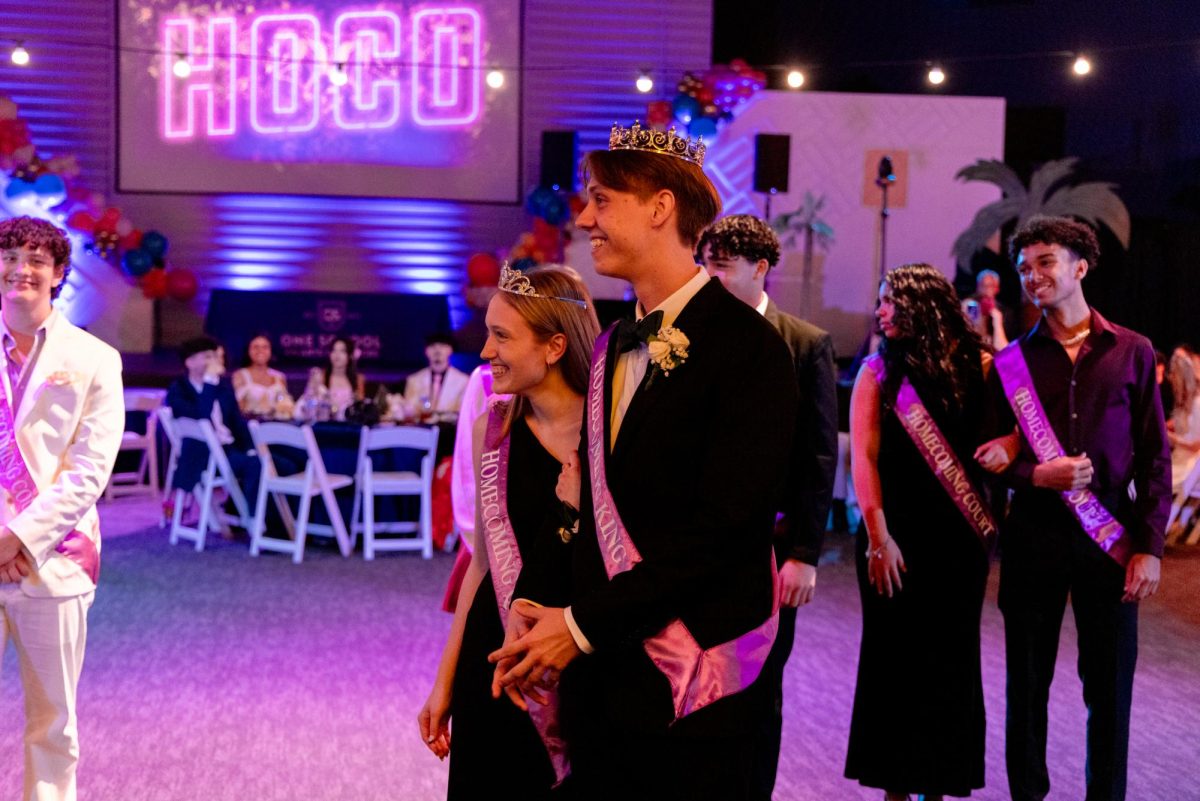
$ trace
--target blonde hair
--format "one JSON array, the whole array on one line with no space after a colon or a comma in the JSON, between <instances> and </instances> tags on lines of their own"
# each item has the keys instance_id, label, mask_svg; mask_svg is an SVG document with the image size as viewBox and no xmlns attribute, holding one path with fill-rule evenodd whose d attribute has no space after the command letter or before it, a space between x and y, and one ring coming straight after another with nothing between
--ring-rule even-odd
<instances>
[{"instance_id":1,"label":"blonde hair","mask_svg":"<svg viewBox=\"0 0 1200 801\"><path fill-rule=\"evenodd\" d=\"M569 267L557 265L545 265L524 273L540 298L500 291L496 295L516 311L529 326L538 340L544 342L558 333L566 337L566 351L557 364L567 385L572 392L582 396L586 394L593 347L600 330L590 294L576 271ZM513 421L528 413L528 401L519 394L506 404L503 432L506 436ZM582 301L583 306L570 301Z\"/></svg>"},{"instance_id":2,"label":"blonde hair","mask_svg":"<svg viewBox=\"0 0 1200 801\"><path fill-rule=\"evenodd\" d=\"M1177 433L1193 434L1193 432L1186 431L1194 399L1200 388L1194 363L1191 356L1185 353L1175 352L1169 360L1168 375L1175 405L1170 415L1175 422Z\"/></svg>"}]
</instances>

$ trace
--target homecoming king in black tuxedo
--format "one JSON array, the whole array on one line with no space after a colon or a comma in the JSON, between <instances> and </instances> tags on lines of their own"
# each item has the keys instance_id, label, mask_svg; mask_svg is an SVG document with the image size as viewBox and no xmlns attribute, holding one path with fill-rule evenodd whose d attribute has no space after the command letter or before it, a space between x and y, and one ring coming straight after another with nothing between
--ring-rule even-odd
<instances>
[{"instance_id":1,"label":"homecoming king in black tuxedo","mask_svg":"<svg viewBox=\"0 0 1200 801\"><path fill-rule=\"evenodd\" d=\"M497 688L533 690L561 682L562 726L571 751L575 788L586 798L744 799L753 793L752 722L767 714L765 693L753 691L778 629L778 590L772 550L772 531L796 421L797 383L787 347L767 321L709 277L692 259L701 234L720 211L719 195L701 170L704 144L637 126L613 127L608 151L592 152L584 162L589 202L575 223L590 236L597 272L630 281L638 298L638 321L615 324L596 341L578 464L569 461L560 483L560 497L579 501L580 519L575 551L573 603L564 610L514 602L506 645L490 657L497 663Z\"/></svg>"}]
</instances>

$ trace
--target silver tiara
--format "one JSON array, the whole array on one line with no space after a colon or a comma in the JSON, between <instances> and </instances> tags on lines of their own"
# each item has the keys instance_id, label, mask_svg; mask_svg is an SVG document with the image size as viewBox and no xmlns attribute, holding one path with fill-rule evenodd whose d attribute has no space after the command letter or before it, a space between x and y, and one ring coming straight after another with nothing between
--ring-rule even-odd
<instances>
[{"instance_id":1,"label":"silver tiara","mask_svg":"<svg viewBox=\"0 0 1200 801\"><path fill-rule=\"evenodd\" d=\"M585 310L588 308L587 303L581 299L543 295L537 292L525 274L518 270L511 268L507 261L502 266L498 288L502 291L519 296L556 300L573 304Z\"/></svg>"}]
</instances>

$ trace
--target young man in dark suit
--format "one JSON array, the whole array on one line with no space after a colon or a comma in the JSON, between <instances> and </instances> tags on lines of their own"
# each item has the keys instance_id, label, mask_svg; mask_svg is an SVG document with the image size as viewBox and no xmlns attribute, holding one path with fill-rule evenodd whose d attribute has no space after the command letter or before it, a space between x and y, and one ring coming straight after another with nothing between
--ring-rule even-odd
<instances>
[{"instance_id":1,"label":"young man in dark suit","mask_svg":"<svg viewBox=\"0 0 1200 801\"><path fill-rule=\"evenodd\" d=\"M643 130L614 126L608 151L592 152L585 160L588 202L575 223L590 236L597 272L630 281L638 298L638 324L628 321L609 329L598 342L581 446L582 474L564 471L564 485L579 481L581 521L575 541L574 602L564 610L513 604L528 629L511 631L506 646L493 655L500 685L529 689L555 685L561 670L561 723L571 749L575 787L583 798L747 799L754 796L754 739L745 733L768 711L765 694L754 689L775 636L772 531L788 462L798 400L794 371L786 345L762 316L736 299L694 263L700 234L719 212L719 197L700 167L704 148L675 135Z\"/></svg>"},{"instance_id":2,"label":"young man in dark suit","mask_svg":"<svg viewBox=\"0 0 1200 801\"><path fill-rule=\"evenodd\" d=\"M734 296L763 315L789 346L797 376L800 401L792 452L792 463L776 529L775 552L780 574L781 594L780 629L765 669L771 680L762 684L771 694L771 714L758 722L757 733L762 740L755 756L758 763L758 798L770 800L774 787L781 743L783 670L793 647L797 609L813 599L818 564L831 503L837 455L837 413L836 377L832 339L827 332L779 309L765 291L766 275L779 261L781 251L778 237L765 221L750 215L731 215L718 220L702 235L699 254L708 271Z\"/></svg>"},{"instance_id":3,"label":"young man in dark suit","mask_svg":"<svg viewBox=\"0 0 1200 801\"><path fill-rule=\"evenodd\" d=\"M239 407L231 383L221 380L216 358L219 342L205 336L188 340L181 346L180 353L186 372L168 387L166 402L175 417L208 420L213 423L214 429L249 504L254 505L261 470L248 427ZM208 450L196 440L184 440L173 481L175 488L191 491L198 482L208 460Z\"/></svg>"}]
</instances>

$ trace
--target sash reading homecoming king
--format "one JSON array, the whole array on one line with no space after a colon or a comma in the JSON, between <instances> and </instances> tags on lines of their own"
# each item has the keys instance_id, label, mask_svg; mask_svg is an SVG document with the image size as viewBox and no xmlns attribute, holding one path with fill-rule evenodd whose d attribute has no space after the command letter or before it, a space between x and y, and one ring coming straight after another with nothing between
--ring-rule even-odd
<instances>
[{"instance_id":1,"label":"sash reading homecoming king","mask_svg":"<svg viewBox=\"0 0 1200 801\"><path fill-rule=\"evenodd\" d=\"M0 381L0 485L9 493L18 514L24 511L38 495L38 489L17 444L14 417L3 381ZM82 568L93 584L97 583L99 568L99 554L95 543L80 531L72 529L55 549Z\"/></svg>"},{"instance_id":2,"label":"sash reading homecoming king","mask_svg":"<svg viewBox=\"0 0 1200 801\"><path fill-rule=\"evenodd\" d=\"M971 526L986 551L991 549L991 540L998 529L981 493L977 490L965 467L929 413L908 378L904 377L900 385L895 403L895 413L902 426L956 507ZM882 383L885 377L883 358L876 354L866 360L875 374L877 381Z\"/></svg>"},{"instance_id":3,"label":"sash reading homecoming king","mask_svg":"<svg viewBox=\"0 0 1200 801\"><path fill-rule=\"evenodd\" d=\"M1037 394L1027 363L1018 341L997 354L994 362L1002 383L1005 394L1026 440L1030 445L1040 464L1065 455ZM1106 553L1121 565L1126 566L1132 554L1131 544L1124 534L1124 528L1088 488L1062 491L1061 496L1088 536Z\"/></svg>"},{"instance_id":4,"label":"sash reading homecoming king","mask_svg":"<svg viewBox=\"0 0 1200 801\"><path fill-rule=\"evenodd\" d=\"M778 628L779 592L774 554L770 558L772 581L772 612L769 618L757 627L731 641L706 649L701 647L682 621L677 619L643 642L644 650L670 683L676 721L724 697L744 690L758 678L775 639ZM641 561L641 556L621 520L606 481L605 461L606 439L604 425L605 408L604 393L608 342L616 326L612 326L596 340L587 401L587 450L596 529L603 560L609 578L628 570Z\"/></svg>"},{"instance_id":5,"label":"sash reading homecoming king","mask_svg":"<svg viewBox=\"0 0 1200 801\"><path fill-rule=\"evenodd\" d=\"M494 406L490 409L484 447L480 463L480 504L486 552L502 625L506 629L513 592L523 564L507 508L507 482L511 437L502 434L504 416ZM543 691L547 698L547 704L527 703L528 712L546 748L556 775L556 786L571 773L565 743L559 730L557 688Z\"/></svg>"}]
</instances>

